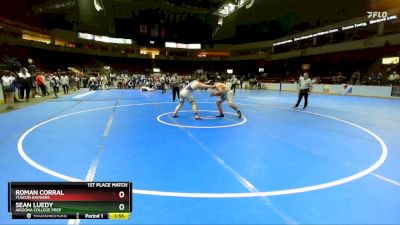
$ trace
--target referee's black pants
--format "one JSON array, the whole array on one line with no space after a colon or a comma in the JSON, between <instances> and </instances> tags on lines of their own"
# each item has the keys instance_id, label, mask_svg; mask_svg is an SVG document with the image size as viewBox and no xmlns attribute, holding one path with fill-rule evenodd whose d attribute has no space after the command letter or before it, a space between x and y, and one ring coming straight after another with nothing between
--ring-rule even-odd
<instances>
[{"instance_id":1,"label":"referee's black pants","mask_svg":"<svg viewBox=\"0 0 400 225\"><path fill-rule=\"evenodd\" d=\"M233 94L235 95L236 88L237 84L232 84L231 86L231 90L233 90Z\"/></svg>"},{"instance_id":2,"label":"referee's black pants","mask_svg":"<svg viewBox=\"0 0 400 225\"><path fill-rule=\"evenodd\" d=\"M24 99L25 96L26 100L28 100L30 96L30 92L31 88L30 88L29 84L21 84L23 85L19 88L20 94L20 98L23 99Z\"/></svg>"},{"instance_id":3,"label":"referee's black pants","mask_svg":"<svg viewBox=\"0 0 400 225\"><path fill-rule=\"evenodd\" d=\"M304 95L305 102L304 100L304 108L306 108L308 103L308 97L309 89L303 89L301 90L300 90L297 103L296 103L295 107L298 107Z\"/></svg>"},{"instance_id":4,"label":"referee's black pants","mask_svg":"<svg viewBox=\"0 0 400 225\"><path fill-rule=\"evenodd\" d=\"M178 99L180 98L179 95L179 87L172 87L173 97L173 101L175 101L177 95Z\"/></svg>"}]
</instances>

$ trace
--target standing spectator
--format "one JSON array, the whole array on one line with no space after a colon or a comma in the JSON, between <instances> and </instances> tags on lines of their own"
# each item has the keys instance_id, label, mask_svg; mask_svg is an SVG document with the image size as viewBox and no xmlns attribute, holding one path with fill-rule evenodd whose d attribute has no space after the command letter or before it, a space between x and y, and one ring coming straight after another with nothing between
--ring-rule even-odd
<instances>
[{"instance_id":1,"label":"standing spectator","mask_svg":"<svg viewBox=\"0 0 400 225\"><path fill-rule=\"evenodd\" d=\"M110 73L110 84L111 86L115 86L116 76L116 74L114 73Z\"/></svg>"},{"instance_id":2,"label":"standing spectator","mask_svg":"<svg viewBox=\"0 0 400 225\"><path fill-rule=\"evenodd\" d=\"M250 90L252 90L254 85L254 78L250 78L249 81Z\"/></svg>"},{"instance_id":3,"label":"standing spectator","mask_svg":"<svg viewBox=\"0 0 400 225\"><path fill-rule=\"evenodd\" d=\"M14 104L14 99L16 83L15 75L10 71L6 71L8 70L4 71L4 76L2 76L1 80L2 84L2 88L5 96L5 102L7 106L7 109L12 109Z\"/></svg>"},{"instance_id":4,"label":"standing spectator","mask_svg":"<svg viewBox=\"0 0 400 225\"><path fill-rule=\"evenodd\" d=\"M170 75L168 74L165 78L166 89L170 89Z\"/></svg>"},{"instance_id":5,"label":"standing spectator","mask_svg":"<svg viewBox=\"0 0 400 225\"><path fill-rule=\"evenodd\" d=\"M173 99L174 102L176 98L177 95L178 99L180 99L179 93L180 89L181 81L177 75L176 74L171 78L170 83L172 87Z\"/></svg>"},{"instance_id":6,"label":"standing spectator","mask_svg":"<svg viewBox=\"0 0 400 225\"><path fill-rule=\"evenodd\" d=\"M27 101L29 100L31 85L31 76L26 68L22 68L20 72L19 74L18 72L18 81L20 93L20 98L23 99L24 99L24 95Z\"/></svg>"},{"instance_id":7,"label":"standing spectator","mask_svg":"<svg viewBox=\"0 0 400 225\"><path fill-rule=\"evenodd\" d=\"M50 82L50 86L54 88L53 89L56 99L58 96L59 88L61 84L61 82L58 76L56 75L52 76L51 75Z\"/></svg>"},{"instance_id":8,"label":"standing spectator","mask_svg":"<svg viewBox=\"0 0 400 225\"><path fill-rule=\"evenodd\" d=\"M86 88L88 87L89 77L88 75L84 75L83 80L83 87Z\"/></svg>"},{"instance_id":9,"label":"standing spectator","mask_svg":"<svg viewBox=\"0 0 400 225\"><path fill-rule=\"evenodd\" d=\"M63 76L61 78L61 84L63 88L64 92L64 94L68 94L69 90L69 76L68 78L67 74L63 74Z\"/></svg>"},{"instance_id":10,"label":"standing spectator","mask_svg":"<svg viewBox=\"0 0 400 225\"><path fill-rule=\"evenodd\" d=\"M38 86L36 82L36 78L35 80L34 77L32 77L31 82L31 86L32 94L33 98L38 97L42 97L38 95L37 88Z\"/></svg>"},{"instance_id":11,"label":"standing spectator","mask_svg":"<svg viewBox=\"0 0 400 225\"><path fill-rule=\"evenodd\" d=\"M165 76L161 76L160 79L160 84L162 92L162 94L166 93L166 81Z\"/></svg>"},{"instance_id":12,"label":"standing spectator","mask_svg":"<svg viewBox=\"0 0 400 225\"><path fill-rule=\"evenodd\" d=\"M102 84L101 88L104 90L108 89L108 84L107 86L108 82L108 79L105 75L101 77L101 84Z\"/></svg>"},{"instance_id":13,"label":"standing spectator","mask_svg":"<svg viewBox=\"0 0 400 225\"><path fill-rule=\"evenodd\" d=\"M69 87L72 91L76 91L76 85L75 78L72 74L72 76L69 76Z\"/></svg>"},{"instance_id":14,"label":"standing spectator","mask_svg":"<svg viewBox=\"0 0 400 225\"><path fill-rule=\"evenodd\" d=\"M312 82L310 78L307 76L309 76L308 73L304 73L302 78L300 76L298 85L299 93L298 100L294 108L298 108L299 105L304 95L305 102L304 100L304 105L303 109L306 109L308 104L308 96L312 89Z\"/></svg>"},{"instance_id":15,"label":"standing spectator","mask_svg":"<svg viewBox=\"0 0 400 225\"><path fill-rule=\"evenodd\" d=\"M49 95L49 94L46 90L46 88L44 82L43 77L39 72L36 77L36 82L38 87L40 88L42 96Z\"/></svg>"},{"instance_id":16,"label":"standing spectator","mask_svg":"<svg viewBox=\"0 0 400 225\"><path fill-rule=\"evenodd\" d=\"M76 74L75 78L76 86L77 90L80 90L81 80L80 76L77 74Z\"/></svg>"},{"instance_id":17,"label":"standing spectator","mask_svg":"<svg viewBox=\"0 0 400 225\"><path fill-rule=\"evenodd\" d=\"M128 78L128 74L121 74L122 78L122 81L121 88L126 89L128 88L128 85L127 84L129 79Z\"/></svg>"}]
</instances>

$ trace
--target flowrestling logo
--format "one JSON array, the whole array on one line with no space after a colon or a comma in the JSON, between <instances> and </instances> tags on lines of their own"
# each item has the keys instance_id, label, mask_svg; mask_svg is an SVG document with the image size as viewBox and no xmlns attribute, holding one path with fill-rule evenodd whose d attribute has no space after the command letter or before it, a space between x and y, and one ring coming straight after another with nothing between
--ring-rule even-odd
<instances>
[{"instance_id":1,"label":"flowrestling logo","mask_svg":"<svg viewBox=\"0 0 400 225\"><path fill-rule=\"evenodd\" d=\"M388 15L388 13L384 11L383 12L377 11L367 11L368 17L369 18L386 18Z\"/></svg>"}]
</instances>

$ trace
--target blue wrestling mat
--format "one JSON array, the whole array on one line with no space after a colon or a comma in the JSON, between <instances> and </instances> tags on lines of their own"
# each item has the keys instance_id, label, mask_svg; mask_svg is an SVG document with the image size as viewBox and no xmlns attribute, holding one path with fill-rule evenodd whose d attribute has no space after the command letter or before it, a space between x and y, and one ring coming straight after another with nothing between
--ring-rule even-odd
<instances>
[{"instance_id":1,"label":"blue wrestling mat","mask_svg":"<svg viewBox=\"0 0 400 225\"><path fill-rule=\"evenodd\" d=\"M172 102L172 93L142 92L134 90L110 90L106 91L85 92L49 101L0 115L0 171L0 224L230 224L400 224L400 218L400 117L400 101L396 99L382 99L310 94L308 110L292 110L298 94L272 91L237 91L234 101L244 114L240 120L234 111L224 102L225 118L216 118L218 111L215 98L210 98L208 92L195 92L193 96L198 103L201 120L194 120L191 105L186 102L177 119L171 116L178 102ZM12 220L7 212L7 183L11 181L131 181L133 185L133 211L129 220L124 221L96 220Z\"/></svg>"}]
</instances>

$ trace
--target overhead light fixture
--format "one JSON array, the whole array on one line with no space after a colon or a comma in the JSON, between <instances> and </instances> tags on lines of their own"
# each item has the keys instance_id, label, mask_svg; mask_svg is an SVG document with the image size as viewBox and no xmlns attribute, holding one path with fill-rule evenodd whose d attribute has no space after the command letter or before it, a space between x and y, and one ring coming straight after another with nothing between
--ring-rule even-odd
<instances>
[{"instance_id":1,"label":"overhead light fixture","mask_svg":"<svg viewBox=\"0 0 400 225\"><path fill-rule=\"evenodd\" d=\"M236 6L234 4L230 3L228 5L229 10L232 11L234 10Z\"/></svg>"},{"instance_id":2,"label":"overhead light fixture","mask_svg":"<svg viewBox=\"0 0 400 225\"><path fill-rule=\"evenodd\" d=\"M250 2L246 5L246 9L248 9L252 7L254 3L254 0L250 0Z\"/></svg>"},{"instance_id":3,"label":"overhead light fixture","mask_svg":"<svg viewBox=\"0 0 400 225\"><path fill-rule=\"evenodd\" d=\"M223 17L219 17L218 21L218 25L221 26L223 25Z\"/></svg>"},{"instance_id":4,"label":"overhead light fixture","mask_svg":"<svg viewBox=\"0 0 400 225\"><path fill-rule=\"evenodd\" d=\"M244 5L248 10L254 4L254 0L238 0L240 1L235 1L235 3L230 2L228 3L223 4L214 14L221 16L219 17L224 17L228 16L234 12L238 9L243 7Z\"/></svg>"},{"instance_id":5,"label":"overhead light fixture","mask_svg":"<svg viewBox=\"0 0 400 225\"><path fill-rule=\"evenodd\" d=\"M382 64L385 65L398 65L399 63L399 57L386 57L382 59Z\"/></svg>"},{"instance_id":6,"label":"overhead light fixture","mask_svg":"<svg viewBox=\"0 0 400 225\"><path fill-rule=\"evenodd\" d=\"M159 50L154 48L150 49L145 48L141 48L140 50L140 54L147 54L152 56L150 57L154 59L155 57L156 56L160 54L160 51Z\"/></svg>"},{"instance_id":7,"label":"overhead light fixture","mask_svg":"<svg viewBox=\"0 0 400 225\"><path fill-rule=\"evenodd\" d=\"M96 10L96 11L100 11L103 10L103 9L100 3L99 4L99 0L94 0L94 6Z\"/></svg>"}]
</instances>

